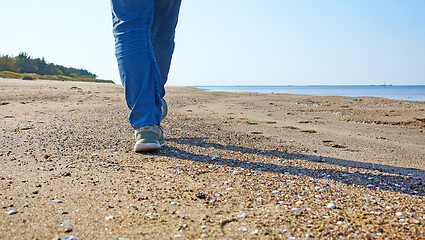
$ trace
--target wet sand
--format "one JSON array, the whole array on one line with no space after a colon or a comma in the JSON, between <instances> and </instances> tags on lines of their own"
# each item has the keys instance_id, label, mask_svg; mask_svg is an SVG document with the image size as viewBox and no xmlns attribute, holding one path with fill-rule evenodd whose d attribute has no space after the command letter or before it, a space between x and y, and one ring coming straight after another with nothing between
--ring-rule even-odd
<instances>
[{"instance_id":1,"label":"wet sand","mask_svg":"<svg viewBox=\"0 0 425 240\"><path fill-rule=\"evenodd\" d=\"M387 238L420 239L425 237L425 103L366 97L320 97L280 94L208 92L187 87L168 87L166 96L170 113L163 123L167 146L159 152L144 154L133 153L133 133L127 121L127 109L122 86L110 84L0 79L0 200L2 211L0 219L0 239L50 239L74 236L80 239L250 239L362 238Z\"/></svg>"}]
</instances>

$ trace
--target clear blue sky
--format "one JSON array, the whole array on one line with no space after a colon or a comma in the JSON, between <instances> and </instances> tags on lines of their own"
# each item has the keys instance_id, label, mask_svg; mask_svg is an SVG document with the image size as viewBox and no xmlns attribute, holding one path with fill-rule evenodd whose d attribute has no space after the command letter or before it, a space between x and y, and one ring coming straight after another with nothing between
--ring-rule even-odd
<instances>
[{"instance_id":1,"label":"clear blue sky","mask_svg":"<svg viewBox=\"0 0 425 240\"><path fill-rule=\"evenodd\" d=\"M177 32L176 47L168 85L294 85L317 84L425 84L425 0L353 0L349 1L333 0L310 1L302 0L183 0ZM103 78L120 82L114 54L114 45L111 29L111 17L109 1L14 0L0 2L2 28L0 40L0 54L17 54L22 50L34 57L44 57L48 61L67 66L87 69Z\"/></svg>"}]
</instances>

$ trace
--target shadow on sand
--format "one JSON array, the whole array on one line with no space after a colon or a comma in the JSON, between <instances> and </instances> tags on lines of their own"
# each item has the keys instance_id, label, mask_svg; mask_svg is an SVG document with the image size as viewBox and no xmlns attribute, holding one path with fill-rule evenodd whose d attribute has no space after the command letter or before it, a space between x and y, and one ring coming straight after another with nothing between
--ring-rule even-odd
<instances>
[{"instance_id":1,"label":"shadow on sand","mask_svg":"<svg viewBox=\"0 0 425 240\"><path fill-rule=\"evenodd\" d=\"M218 165L223 165L255 171L264 171L279 174L288 174L302 176L307 176L316 179L329 179L347 185L360 185L378 190L390 191L425 196L425 182L419 176L425 176L425 171L417 169L406 168L377 164L358 162L341 159L324 157L295 153L291 153L274 150L262 150L232 145L223 145L215 143L207 142L208 138L185 138L170 138L166 140L180 144L185 144L205 148L213 148L253 155L275 157L284 160L296 159L359 169L359 171L346 171L330 169L310 169L303 167L289 166L284 164L280 165L267 163L244 161L236 159L221 158L212 156L197 154L184 151L172 146L168 146L159 152L151 154L166 156L179 159ZM362 172L362 170L370 170L375 172Z\"/></svg>"}]
</instances>

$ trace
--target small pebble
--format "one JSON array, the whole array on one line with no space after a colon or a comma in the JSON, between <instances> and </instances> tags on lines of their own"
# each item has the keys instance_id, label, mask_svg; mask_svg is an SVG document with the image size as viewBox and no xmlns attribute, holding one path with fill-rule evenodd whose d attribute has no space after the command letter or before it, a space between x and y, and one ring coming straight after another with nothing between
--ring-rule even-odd
<instances>
[{"instance_id":1,"label":"small pebble","mask_svg":"<svg viewBox=\"0 0 425 240\"><path fill-rule=\"evenodd\" d=\"M248 229L244 227L240 227L239 230L240 231L246 232Z\"/></svg>"},{"instance_id":2,"label":"small pebble","mask_svg":"<svg viewBox=\"0 0 425 240\"><path fill-rule=\"evenodd\" d=\"M108 221L113 219L116 217L112 216L107 216L106 215L105 220L109 220Z\"/></svg>"},{"instance_id":3,"label":"small pebble","mask_svg":"<svg viewBox=\"0 0 425 240\"><path fill-rule=\"evenodd\" d=\"M97 164L106 168L109 166L104 163L104 162L100 162Z\"/></svg>"},{"instance_id":4,"label":"small pebble","mask_svg":"<svg viewBox=\"0 0 425 240\"><path fill-rule=\"evenodd\" d=\"M63 240L78 240L78 238L73 236L68 236L62 239Z\"/></svg>"},{"instance_id":5,"label":"small pebble","mask_svg":"<svg viewBox=\"0 0 425 240\"><path fill-rule=\"evenodd\" d=\"M62 221L61 226L71 226L71 223L69 222L63 222Z\"/></svg>"},{"instance_id":6,"label":"small pebble","mask_svg":"<svg viewBox=\"0 0 425 240\"><path fill-rule=\"evenodd\" d=\"M400 217L405 215L401 212L397 212L395 215Z\"/></svg>"},{"instance_id":7,"label":"small pebble","mask_svg":"<svg viewBox=\"0 0 425 240\"><path fill-rule=\"evenodd\" d=\"M280 192L277 190L272 191L273 194L276 194Z\"/></svg>"},{"instance_id":8,"label":"small pebble","mask_svg":"<svg viewBox=\"0 0 425 240\"><path fill-rule=\"evenodd\" d=\"M206 229L208 227L206 226L201 226L202 229Z\"/></svg>"},{"instance_id":9,"label":"small pebble","mask_svg":"<svg viewBox=\"0 0 425 240\"><path fill-rule=\"evenodd\" d=\"M331 203L327 203L329 204L326 204L326 207L330 209L335 209L336 207L337 206Z\"/></svg>"},{"instance_id":10,"label":"small pebble","mask_svg":"<svg viewBox=\"0 0 425 240\"><path fill-rule=\"evenodd\" d=\"M176 202L172 202L169 204L173 205L177 205L177 203Z\"/></svg>"},{"instance_id":11,"label":"small pebble","mask_svg":"<svg viewBox=\"0 0 425 240\"><path fill-rule=\"evenodd\" d=\"M300 209L298 208L293 208L290 210L295 211L300 211Z\"/></svg>"},{"instance_id":12,"label":"small pebble","mask_svg":"<svg viewBox=\"0 0 425 240\"><path fill-rule=\"evenodd\" d=\"M257 229L256 229L252 231L251 234L256 234L260 231Z\"/></svg>"},{"instance_id":13,"label":"small pebble","mask_svg":"<svg viewBox=\"0 0 425 240\"><path fill-rule=\"evenodd\" d=\"M247 216L247 214L243 213L239 213L237 217L240 218L246 218Z\"/></svg>"},{"instance_id":14,"label":"small pebble","mask_svg":"<svg viewBox=\"0 0 425 240\"><path fill-rule=\"evenodd\" d=\"M205 193L196 193L196 195L195 196L200 199L206 199L207 197Z\"/></svg>"},{"instance_id":15,"label":"small pebble","mask_svg":"<svg viewBox=\"0 0 425 240\"><path fill-rule=\"evenodd\" d=\"M375 186L372 184L368 184L366 187L371 188Z\"/></svg>"},{"instance_id":16,"label":"small pebble","mask_svg":"<svg viewBox=\"0 0 425 240\"><path fill-rule=\"evenodd\" d=\"M11 210L7 212L8 215L12 215L17 214L17 211L13 210Z\"/></svg>"}]
</instances>

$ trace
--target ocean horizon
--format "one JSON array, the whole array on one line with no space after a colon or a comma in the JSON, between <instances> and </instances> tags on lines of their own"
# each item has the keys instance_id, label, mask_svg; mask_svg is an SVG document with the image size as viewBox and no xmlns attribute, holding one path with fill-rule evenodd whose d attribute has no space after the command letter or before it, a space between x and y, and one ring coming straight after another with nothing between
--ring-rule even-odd
<instances>
[{"instance_id":1,"label":"ocean horizon","mask_svg":"<svg viewBox=\"0 0 425 240\"><path fill-rule=\"evenodd\" d=\"M327 96L367 97L377 97L397 100L420 101L425 101L425 85L273 85L265 86L260 85L258 86L192 86L194 87L211 91L240 92L271 93L295 94L300 95Z\"/></svg>"}]
</instances>

